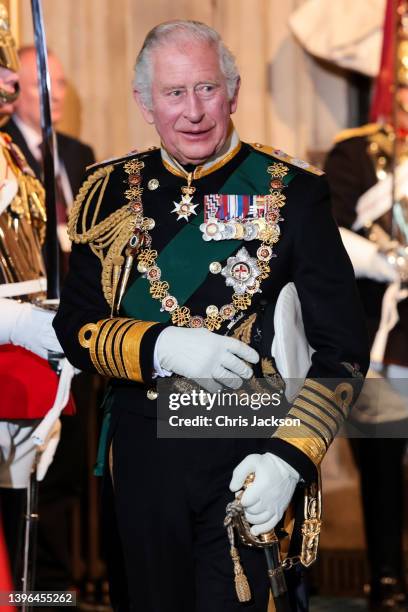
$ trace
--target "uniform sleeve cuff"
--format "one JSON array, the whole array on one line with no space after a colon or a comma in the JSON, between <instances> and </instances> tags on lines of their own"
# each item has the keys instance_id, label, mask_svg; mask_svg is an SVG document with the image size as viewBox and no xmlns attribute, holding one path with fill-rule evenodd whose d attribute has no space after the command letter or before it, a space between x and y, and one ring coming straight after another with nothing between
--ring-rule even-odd
<instances>
[{"instance_id":1,"label":"uniform sleeve cuff","mask_svg":"<svg viewBox=\"0 0 408 612\"><path fill-rule=\"evenodd\" d=\"M117 317L103 320L83 326L79 333L79 341L82 347L88 349L91 360L95 368L100 374L111 377L127 379L137 382L151 382L153 377L153 355L157 338L165 326L155 322L139 321L132 319Z\"/></svg>"},{"instance_id":2,"label":"uniform sleeve cuff","mask_svg":"<svg viewBox=\"0 0 408 612\"><path fill-rule=\"evenodd\" d=\"M291 443L279 438L271 438L267 444L267 450L271 452L284 460L296 470L304 481L308 484L316 480L317 476L317 468L310 458L302 451Z\"/></svg>"}]
</instances>

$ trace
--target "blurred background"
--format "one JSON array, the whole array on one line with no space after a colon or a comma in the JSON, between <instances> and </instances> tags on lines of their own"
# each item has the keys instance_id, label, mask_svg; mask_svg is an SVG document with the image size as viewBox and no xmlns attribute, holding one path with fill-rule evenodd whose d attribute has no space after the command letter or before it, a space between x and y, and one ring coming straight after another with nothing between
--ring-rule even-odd
<instances>
[{"instance_id":1,"label":"blurred background","mask_svg":"<svg viewBox=\"0 0 408 612\"><path fill-rule=\"evenodd\" d=\"M315 60L302 49L289 29L289 17L303 4L303 0L176 0L170 2L166 0L83 0L76 2L61 0L42 0L48 45L63 63L70 86L61 130L92 144L98 159L121 155L135 148L141 149L157 143L153 129L143 123L136 109L131 93L132 72L136 55L148 30L161 21L178 18L201 20L217 29L236 56L243 80L239 107L235 121L242 139L277 145L300 157L305 156L309 150L328 150L337 131L349 124L348 103L350 84L346 75ZM20 46L33 42L30 0L15 0L10 2L12 23L18 24L17 33Z\"/></svg>"},{"instance_id":2,"label":"blurred background","mask_svg":"<svg viewBox=\"0 0 408 612\"><path fill-rule=\"evenodd\" d=\"M311 55L305 48L305 42L319 36L318 20L315 32L303 32L295 18L310 0L114 0L42 0L48 46L63 64L68 84L63 116L58 129L92 146L97 160L123 155L130 151L158 144L153 129L142 121L132 97L131 81L135 57L148 30L161 21L178 18L201 20L217 29L236 56L242 79L239 108L234 120L243 141L265 143L280 148L292 155L322 164L336 134L343 129L367 122L371 85L370 70L374 74L378 66L380 45L378 41L369 71L350 69L346 60L334 63L323 56ZM324 520L319 561L312 570L311 585L316 595L349 597L348 605L320 602L318 610L363 609L364 584L368 581L358 475L347 440L339 438L332 446L323 464ZM107 603L104 562L101 550L97 508L98 502L98 484L93 474L100 417L98 407L100 389L98 382L94 393L90 393L86 412L82 417L86 434L86 460L84 464L81 497L75 499L70 509L70 549L74 583L84 591L82 609L103 609ZM33 43L31 8L29 0L9 0L10 19L19 47ZM380 38L385 4L384 0L364 0L366 30L351 41L357 43L368 34ZM332 18L323 35L320 48L330 48ZM387 493L378 490L379 497Z\"/></svg>"}]
</instances>

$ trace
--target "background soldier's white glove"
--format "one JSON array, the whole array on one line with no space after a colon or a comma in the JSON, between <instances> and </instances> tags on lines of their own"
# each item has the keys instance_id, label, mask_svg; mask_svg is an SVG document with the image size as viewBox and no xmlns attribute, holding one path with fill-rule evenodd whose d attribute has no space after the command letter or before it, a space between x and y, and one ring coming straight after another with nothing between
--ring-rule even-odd
<instances>
[{"instance_id":1,"label":"background soldier's white glove","mask_svg":"<svg viewBox=\"0 0 408 612\"><path fill-rule=\"evenodd\" d=\"M378 252L378 248L376 244L369 240L345 228L340 228L340 232L342 239L344 245L352 263L356 277L361 278L365 277L380 282L392 282L397 279L398 274L394 267L389 263L384 255Z\"/></svg>"},{"instance_id":2,"label":"background soldier's white glove","mask_svg":"<svg viewBox=\"0 0 408 612\"><path fill-rule=\"evenodd\" d=\"M253 349L237 339L218 335L205 329L197 329L173 327L169 327L161 332L156 343L155 352L159 366L163 369L196 381L203 387L211 392L215 392L221 388L220 382L224 385L236 389L240 387L243 379L249 379L252 375L252 369L244 362L257 363L259 359L258 353Z\"/></svg>"},{"instance_id":3,"label":"background soldier's white glove","mask_svg":"<svg viewBox=\"0 0 408 612\"><path fill-rule=\"evenodd\" d=\"M51 311L44 310L34 305L27 303L20 303L14 300L6 298L0 298L0 344L4 344L11 343L22 347L36 354L44 359L48 359L48 351L54 351L58 353L64 353L56 337L52 324L55 313Z\"/></svg>"},{"instance_id":4,"label":"background soldier's white glove","mask_svg":"<svg viewBox=\"0 0 408 612\"><path fill-rule=\"evenodd\" d=\"M252 524L251 533L256 536L273 529L282 517L292 498L296 486L300 478L299 473L285 461L272 453L267 452L263 454L250 454L235 468L230 485L231 491L236 492L242 488L245 480L251 472L255 474L255 480L247 488L241 498L241 503L245 510L245 517Z\"/></svg>"}]
</instances>

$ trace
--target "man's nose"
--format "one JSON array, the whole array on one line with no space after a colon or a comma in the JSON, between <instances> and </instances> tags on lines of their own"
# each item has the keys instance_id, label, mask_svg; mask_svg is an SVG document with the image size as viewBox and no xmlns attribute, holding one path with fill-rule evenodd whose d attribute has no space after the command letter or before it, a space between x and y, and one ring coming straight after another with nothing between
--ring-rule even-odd
<instances>
[{"instance_id":1,"label":"man's nose","mask_svg":"<svg viewBox=\"0 0 408 612\"><path fill-rule=\"evenodd\" d=\"M204 115L204 111L203 107L202 102L198 96L197 96L196 92L192 91L187 94L185 107L184 111L184 115L187 119L193 123L199 123L202 119Z\"/></svg>"}]
</instances>

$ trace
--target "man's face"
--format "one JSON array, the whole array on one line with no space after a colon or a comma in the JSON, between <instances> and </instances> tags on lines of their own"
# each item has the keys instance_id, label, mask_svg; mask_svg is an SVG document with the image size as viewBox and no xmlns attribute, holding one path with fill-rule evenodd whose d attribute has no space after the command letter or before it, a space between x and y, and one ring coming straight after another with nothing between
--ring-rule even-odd
<instances>
[{"instance_id":1,"label":"man's face","mask_svg":"<svg viewBox=\"0 0 408 612\"><path fill-rule=\"evenodd\" d=\"M18 75L14 72L4 67L0 67L0 90L12 94L15 90L16 85L19 80ZM1 119L12 114L15 102L6 102L4 103L0 101L0 119Z\"/></svg>"},{"instance_id":2,"label":"man's face","mask_svg":"<svg viewBox=\"0 0 408 612\"><path fill-rule=\"evenodd\" d=\"M15 104L14 109L19 118L27 124L38 131L40 128L40 110L39 91L37 75L36 56L35 51L26 51L20 58L21 66L19 74L21 91L19 98ZM57 124L62 119L63 106L66 90L66 79L61 64L55 56L49 54L48 59L48 65L51 82L51 109L52 121Z\"/></svg>"},{"instance_id":3,"label":"man's face","mask_svg":"<svg viewBox=\"0 0 408 612\"><path fill-rule=\"evenodd\" d=\"M235 112L237 106L238 86L232 101L228 99L226 80L220 69L218 55L214 46L202 41L183 41L166 43L152 52L153 81L152 86L152 108L148 109L141 103L139 95L135 92L136 99L146 120L154 124L166 150L182 164L200 164L220 150L225 143L228 133L230 113Z\"/></svg>"}]
</instances>

